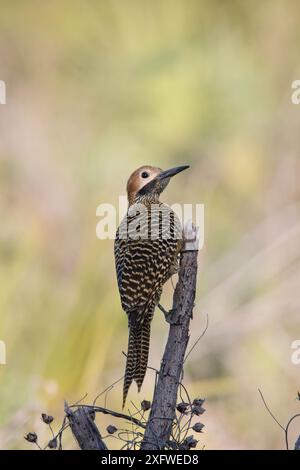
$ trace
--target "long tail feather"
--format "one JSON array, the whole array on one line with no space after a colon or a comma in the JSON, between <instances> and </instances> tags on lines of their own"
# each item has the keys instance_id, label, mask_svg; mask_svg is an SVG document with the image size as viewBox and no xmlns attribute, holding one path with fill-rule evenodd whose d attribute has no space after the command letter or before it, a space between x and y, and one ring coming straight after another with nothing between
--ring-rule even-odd
<instances>
[{"instance_id":1,"label":"long tail feather","mask_svg":"<svg viewBox=\"0 0 300 470\"><path fill-rule=\"evenodd\" d=\"M139 344L139 348L134 376L134 380L136 381L138 388L138 392L141 389L147 369L150 341L150 328L151 324L150 321L146 321L139 330L139 336L138 340Z\"/></svg>"},{"instance_id":2,"label":"long tail feather","mask_svg":"<svg viewBox=\"0 0 300 470\"><path fill-rule=\"evenodd\" d=\"M125 374L123 386L123 403L122 408L124 408L129 388L133 380L136 367L137 354L136 343L136 329L129 326L129 331L128 346L126 364Z\"/></svg>"},{"instance_id":3,"label":"long tail feather","mask_svg":"<svg viewBox=\"0 0 300 470\"><path fill-rule=\"evenodd\" d=\"M151 307L146 314L144 313L143 317L140 316L140 312L132 312L129 318L129 332L128 349L123 389L123 409L125 404L129 388L134 379L140 392L147 369L150 341L150 329L155 307Z\"/></svg>"}]
</instances>

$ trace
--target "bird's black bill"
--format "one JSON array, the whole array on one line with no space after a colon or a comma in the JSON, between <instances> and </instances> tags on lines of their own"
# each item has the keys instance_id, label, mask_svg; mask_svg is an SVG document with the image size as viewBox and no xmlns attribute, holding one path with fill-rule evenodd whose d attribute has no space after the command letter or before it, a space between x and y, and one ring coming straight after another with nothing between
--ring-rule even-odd
<instances>
[{"instance_id":1,"label":"bird's black bill","mask_svg":"<svg viewBox=\"0 0 300 470\"><path fill-rule=\"evenodd\" d=\"M180 166L173 168L164 171L158 175L158 179L163 179L172 177L177 174L189 168L189 165L182 165L184 166Z\"/></svg>"}]
</instances>

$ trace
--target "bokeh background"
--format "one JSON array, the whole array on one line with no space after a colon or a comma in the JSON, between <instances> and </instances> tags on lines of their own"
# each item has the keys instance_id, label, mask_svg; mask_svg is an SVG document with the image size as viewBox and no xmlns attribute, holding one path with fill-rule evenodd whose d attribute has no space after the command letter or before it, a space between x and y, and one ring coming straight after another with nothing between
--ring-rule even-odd
<instances>
[{"instance_id":1,"label":"bokeh background","mask_svg":"<svg viewBox=\"0 0 300 470\"><path fill-rule=\"evenodd\" d=\"M0 79L7 83L7 105L0 105L0 337L7 345L7 365L0 365L0 448L31 448L22 437L27 431L37 431L42 445L50 435L40 420L41 411L55 415L55 428L63 416L63 399L72 403L88 393L86 401L92 402L95 396L123 374L127 334L126 316L121 311L114 270L113 241L96 239L96 207L103 202L118 204L118 196L124 194L127 177L136 167L146 163L166 168L179 164L190 164L192 169L173 180L163 196L164 202L205 203L205 245L200 255L197 301L191 335L192 343L202 331L209 316L209 329L189 358L184 381L192 396L206 397L206 412L201 419L205 426L199 445L211 449L278 449L284 447L283 434L266 412L258 393L260 387L272 410L283 423L300 408L296 397L299 386L300 367L291 363L291 342L300 338L299 313L300 238L299 141L300 107L291 103L291 82L300 78L300 7L298 1L211 1L181 0L37 1L12 2L7 0L0 5ZM158 311L153 324L150 365L158 368L168 328ZM151 399L154 376L149 372L140 398L133 387L129 393L136 404L142 398ZM107 396L107 407L121 409L121 382ZM163 305L170 305L173 288L170 282L163 294ZM101 415L97 421L102 430L113 420ZM75 445L67 433L63 441L68 448ZM299 423L292 428L291 442L299 431ZM119 447L119 442L112 440L110 447Z\"/></svg>"}]
</instances>

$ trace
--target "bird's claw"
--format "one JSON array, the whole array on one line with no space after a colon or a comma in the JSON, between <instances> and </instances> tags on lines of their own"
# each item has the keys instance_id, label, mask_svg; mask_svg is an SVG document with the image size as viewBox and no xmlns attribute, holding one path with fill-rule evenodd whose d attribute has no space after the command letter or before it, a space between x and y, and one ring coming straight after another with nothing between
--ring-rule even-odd
<instances>
[{"instance_id":1,"label":"bird's claw","mask_svg":"<svg viewBox=\"0 0 300 470\"><path fill-rule=\"evenodd\" d=\"M160 304L158 304L158 308L161 310L165 317L165 319L169 324L173 324L174 323L173 320L174 314L176 311L176 309L173 309L167 310Z\"/></svg>"}]
</instances>

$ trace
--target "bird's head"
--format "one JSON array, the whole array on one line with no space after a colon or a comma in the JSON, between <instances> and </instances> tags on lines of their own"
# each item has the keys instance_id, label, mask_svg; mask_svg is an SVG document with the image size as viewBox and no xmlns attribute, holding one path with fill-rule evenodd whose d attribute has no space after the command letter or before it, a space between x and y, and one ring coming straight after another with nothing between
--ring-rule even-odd
<instances>
[{"instance_id":1,"label":"bird's head","mask_svg":"<svg viewBox=\"0 0 300 470\"><path fill-rule=\"evenodd\" d=\"M143 166L134 171L131 175L127 183L127 192L129 204L131 204L140 199L148 199L153 201L157 200L170 181L170 178L184 170L190 167L189 165L185 165L169 169L164 171L158 167L148 166Z\"/></svg>"}]
</instances>

